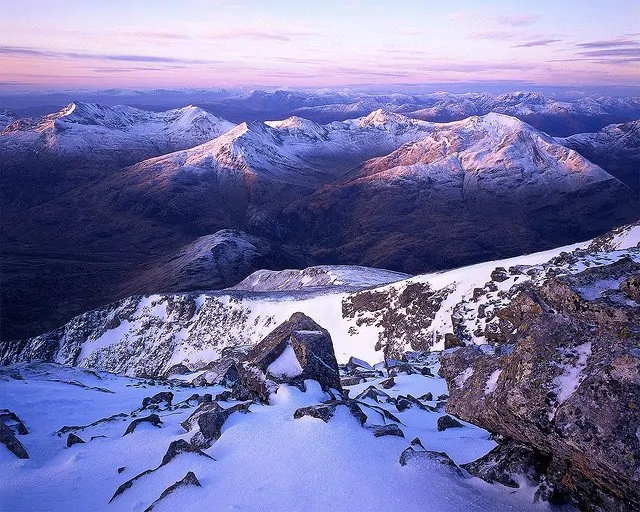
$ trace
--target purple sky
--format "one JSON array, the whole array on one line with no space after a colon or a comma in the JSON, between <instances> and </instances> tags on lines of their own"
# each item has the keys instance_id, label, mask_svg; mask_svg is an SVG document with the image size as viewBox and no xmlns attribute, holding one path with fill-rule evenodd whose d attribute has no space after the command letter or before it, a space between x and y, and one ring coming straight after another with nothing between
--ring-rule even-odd
<instances>
[{"instance_id":1,"label":"purple sky","mask_svg":"<svg viewBox=\"0 0 640 512\"><path fill-rule=\"evenodd\" d=\"M640 2L634 0L496 1L492 2L468 1L447 2L423 0L326 0L322 2L227 0L149 0L88 1L84 0L23 0L3 3L0 21L0 87L24 84L47 86L118 87L205 87L251 85L301 87L522 80L541 85L598 85L637 86L640 78Z\"/></svg>"}]
</instances>

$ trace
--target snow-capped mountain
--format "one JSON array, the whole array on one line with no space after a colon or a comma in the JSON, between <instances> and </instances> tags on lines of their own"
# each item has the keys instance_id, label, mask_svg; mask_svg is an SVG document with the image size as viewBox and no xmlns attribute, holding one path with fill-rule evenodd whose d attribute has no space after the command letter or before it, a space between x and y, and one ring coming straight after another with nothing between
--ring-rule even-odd
<instances>
[{"instance_id":1,"label":"snow-capped mountain","mask_svg":"<svg viewBox=\"0 0 640 512\"><path fill-rule=\"evenodd\" d=\"M133 172L151 176L164 176L168 174L214 172L223 180L225 175L233 174L249 181L253 179L274 181L309 187L315 187L334 180L337 176L366 159L389 152L406 142L420 138L431 130L431 124L382 111L376 111L363 118L323 125L295 117L277 121L243 123L218 138L196 147L141 162L135 166Z\"/></svg>"},{"instance_id":2,"label":"snow-capped mountain","mask_svg":"<svg viewBox=\"0 0 640 512\"><path fill-rule=\"evenodd\" d=\"M430 261L449 268L481 259L495 259L501 255L523 253L568 242L566 236L573 232L577 239L590 237L614 226L637 219L638 200L633 192L616 179L572 150L562 146L549 136L514 118L498 113L451 123L434 124L429 134L382 157L371 159L337 183L323 188L289 206L284 217L289 233L313 253L323 254L328 246L333 248L339 262L387 268L412 273L423 271ZM590 218L588 225L575 221L581 218Z\"/></svg>"},{"instance_id":3,"label":"snow-capped mountain","mask_svg":"<svg viewBox=\"0 0 640 512\"><path fill-rule=\"evenodd\" d=\"M70 158L98 159L113 156L114 151L126 152L129 160L191 147L216 137L233 128L234 124L219 118L195 106L189 106L164 112L153 112L122 105L110 107L96 104L79 102L70 104L58 112L42 117L17 119L0 133L0 151L15 154L20 152L35 153L45 153L55 157Z\"/></svg>"},{"instance_id":4,"label":"snow-capped mountain","mask_svg":"<svg viewBox=\"0 0 640 512\"><path fill-rule=\"evenodd\" d=\"M595 133L583 133L556 139L559 143L576 151L622 181L636 191L640 191L640 119L627 123L610 125Z\"/></svg>"},{"instance_id":5,"label":"snow-capped mountain","mask_svg":"<svg viewBox=\"0 0 640 512\"><path fill-rule=\"evenodd\" d=\"M0 131L4 130L5 128L18 119L18 115L4 108L0 108Z\"/></svg>"},{"instance_id":6,"label":"snow-capped mountain","mask_svg":"<svg viewBox=\"0 0 640 512\"><path fill-rule=\"evenodd\" d=\"M460 344L482 344L501 337L502 324L495 312L510 302L525 282L540 283L550 276L577 273L587 267L607 266L626 258L640 263L640 224L617 229L602 239L499 261L492 261L439 273L422 275L396 281L397 274L388 274L376 269L367 270L324 267L321 271L324 275L347 276L349 286L345 288L330 279L322 279L323 284L309 288L303 277L312 278L319 270L309 269L292 277L291 271L266 275L259 272L234 290L143 296L134 296L76 317L61 328L31 339L6 343L2 348L0 363L5 364L36 359L133 375L163 375L174 365L181 364L194 371L217 359L228 349L256 343L277 325L298 311L309 315L330 332L338 362L345 363L352 356L375 363L386 356L398 357L408 350L439 350ZM372 287L372 283L389 279L395 282Z\"/></svg>"}]
</instances>

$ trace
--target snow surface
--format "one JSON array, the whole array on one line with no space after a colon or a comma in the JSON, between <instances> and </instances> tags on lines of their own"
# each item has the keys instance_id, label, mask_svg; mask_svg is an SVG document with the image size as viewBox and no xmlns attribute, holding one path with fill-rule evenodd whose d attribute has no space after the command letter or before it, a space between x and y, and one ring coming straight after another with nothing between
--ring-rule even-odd
<instances>
[{"instance_id":1,"label":"snow surface","mask_svg":"<svg viewBox=\"0 0 640 512\"><path fill-rule=\"evenodd\" d=\"M314 381L306 381L306 392L282 384L270 405L251 405L249 414L233 413L222 428L222 435L206 452L216 460L183 453L161 469L134 482L133 486L109 504L109 499L121 484L144 470L157 467L171 441L192 436L180 426L196 407L158 411L163 423L161 428L143 424L130 435L122 436L131 416L76 432L87 443L65 448L65 438L53 434L64 425L84 425L109 415L136 410L144 397L169 389L167 384L44 364L27 366L18 364L9 369L21 371L26 380L16 380L1 374L3 405L18 414L30 432L19 438L32 458L20 461L0 445L0 500L3 510L27 512L108 511L142 512L163 490L192 470L203 487L183 489L160 503L155 510L243 510L322 511L331 510L372 511L483 511L494 510L513 511L550 510L549 505L532 502L532 490L523 488L516 491L468 477L459 477L440 465L399 465L399 455L417 435L427 449L447 452L458 464L473 460L496 446L486 431L465 423L465 427L438 432L436 422L441 413L424 411L414 407L398 414L405 437L374 437L370 430L362 427L342 406L328 423L309 417L293 420L294 410L329 398ZM440 393L446 387L442 378L400 374L391 393ZM175 404L193 393L216 392L216 388L172 388ZM66 384L72 380L113 390L113 394ZM381 415L365 407L369 424L382 424Z\"/></svg>"},{"instance_id":2,"label":"snow surface","mask_svg":"<svg viewBox=\"0 0 640 512\"><path fill-rule=\"evenodd\" d=\"M289 342L280 356L267 367L267 373L277 377L296 377L302 374L303 370L292 346Z\"/></svg>"},{"instance_id":3,"label":"snow surface","mask_svg":"<svg viewBox=\"0 0 640 512\"><path fill-rule=\"evenodd\" d=\"M565 402L578 388L584 377L582 373L586 366L588 358L591 354L591 343L587 342L574 348L563 355L571 360L561 365L561 368L563 373L553 380L553 384L556 391L558 405Z\"/></svg>"},{"instance_id":4,"label":"snow surface","mask_svg":"<svg viewBox=\"0 0 640 512\"><path fill-rule=\"evenodd\" d=\"M494 392L497 386L498 380L503 370L498 369L493 372L488 379L484 391L484 395L488 395Z\"/></svg>"}]
</instances>

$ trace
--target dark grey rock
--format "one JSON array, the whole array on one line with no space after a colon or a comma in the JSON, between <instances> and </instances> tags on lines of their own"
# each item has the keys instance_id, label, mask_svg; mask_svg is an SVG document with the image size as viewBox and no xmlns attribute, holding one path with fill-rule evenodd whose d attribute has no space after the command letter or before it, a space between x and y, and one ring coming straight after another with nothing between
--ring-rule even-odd
<instances>
[{"instance_id":1,"label":"dark grey rock","mask_svg":"<svg viewBox=\"0 0 640 512\"><path fill-rule=\"evenodd\" d=\"M462 428L464 425L455 419L448 415L444 415L439 417L437 421L437 427L438 431L443 431L452 428Z\"/></svg>"},{"instance_id":2,"label":"dark grey rock","mask_svg":"<svg viewBox=\"0 0 640 512\"><path fill-rule=\"evenodd\" d=\"M513 348L508 351L482 351L472 347L465 347L442 356L441 374L446 378L451 395L446 410L458 417L521 443L551 459L544 477L547 490L540 496L563 496L588 510L640 509L640 440L637 435L640 427L640 308L629 300L620 300L614 283L630 281L640 272L640 265L629 258L623 258L614 263L587 269L577 274L550 278L539 285L529 284L505 307L496 313L505 323L507 336ZM486 383L499 371L498 384L492 392L485 393ZM465 371L467 379L458 378Z\"/></svg>"},{"instance_id":3,"label":"dark grey rock","mask_svg":"<svg viewBox=\"0 0 640 512\"><path fill-rule=\"evenodd\" d=\"M375 437L389 436L393 436L404 437L404 432L395 424L390 424L386 425L373 427L373 432Z\"/></svg>"},{"instance_id":4,"label":"dark grey rock","mask_svg":"<svg viewBox=\"0 0 640 512\"><path fill-rule=\"evenodd\" d=\"M212 407L205 411L199 413L197 417L197 423L199 427L199 431L195 434L191 440L192 444L201 448L207 448L211 446L213 442L220 438L222 432L221 430L228 417L235 412L247 413L252 402L247 402L234 405L226 409ZM201 407L207 406L209 404L203 404Z\"/></svg>"},{"instance_id":5,"label":"dark grey rock","mask_svg":"<svg viewBox=\"0 0 640 512\"><path fill-rule=\"evenodd\" d=\"M21 459L28 459L29 456L25 448L22 444L16 437L10 428L6 426L4 422L0 421L0 442L6 446L8 450L12 452L17 457Z\"/></svg>"},{"instance_id":6,"label":"dark grey rock","mask_svg":"<svg viewBox=\"0 0 640 512\"><path fill-rule=\"evenodd\" d=\"M149 423L157 427L161 426L162 422L157 414L150 414L149 416L138 418L132 421L127 428L123 436L127 435L134 432L138 425L144 422Z\"/></svg>"},{"instance_id":7,"label":"dark grey rock","mask_svg":"<svg viewBox=\"0 0 640 512\"><path fill-rule=\"evenodd\" d=\"M143 399L142 406L143 409L147 408L151 405L157 405L163 403L163 402L170 406L172 405L172 401L174 396L172 392L168 391L164 391L158 393L151 397L146 397Z\"/></svg>"},{"instance_id":8,"label":"dark grey rock","mask_svg":"<svg viewBox=\"0 0 640 512\"><path fill-rule=\"evenodd\" d=\"M144 512L151 512L159 502L178 489L185 487L193 486L198 487L202 487L199 481L193 472L189 471L181 480L176 482L163 491L159 498L152 503Z\"/></svg>"},{"instance_id":9,"label":"dark grey rock","mask_svg":"<svg viewBox=\"0 0 640 512\"><path fill-rule=\"evenodd\" d=\"M381 381L379 385L384 389L389 389L395 386L395 379L392 377L389 378L383 381Z\"/></svg>"},{"instance_id":10,"label":"dark grey rock","mask_svg":"<svg viewBox=\"0 0 640 512\"><path fill-rule=\"evenodd\" d=\"M77 444L83 444L86 442L80 438L80 437L73 433L70 433L67 438L66 444L67 448L69 448L74 445Z\"/></svg>"}]
</instances>

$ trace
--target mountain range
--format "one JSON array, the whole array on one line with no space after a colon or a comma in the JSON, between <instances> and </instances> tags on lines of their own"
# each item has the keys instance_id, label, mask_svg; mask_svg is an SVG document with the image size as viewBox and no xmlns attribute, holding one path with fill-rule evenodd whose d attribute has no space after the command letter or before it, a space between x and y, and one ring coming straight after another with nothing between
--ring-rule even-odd
<instances>
[{"instance_id":1,"label":"mountain range","mask_svg":"<svg viewBox=\"0 0 640 512\"><path fill-rule=\"evenodd\" d=\"M328 264L366 265L414 274L531 252L583 240L638 217L638 195L630 187L637 178L637 122L606 127L600 132L555 139L517 118L495 112L440 124L378 109L362 117L321 124L296 116L277 121L230 123L195 106L158 113L125 106L108 107L77 102L56 113L36 118L14 120L0 135L2 195L2 339L31 336L65 322L71 315L130 294L232 286L258 268L283 269ZM537 95L519 93L500 97L480 95L526 118L532 112L562 111L553 100ZM633 112L634 99L595 99L590 97L572 101L595 120L603 112ZM243 99L255 105L290 105L301 100L308 109L329 95L254 94ZM432 94L429 100L479 105L479 96ZM394 104L394 110L411 110L394 103L408 100L403 96L377 98ZM344 106L351 95L336 94L331 101ZM413 97L412 102L427 101L426 97Z\"/></svg>"}]
</instances>

